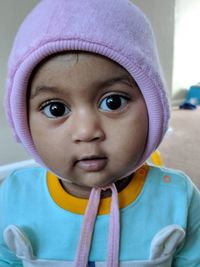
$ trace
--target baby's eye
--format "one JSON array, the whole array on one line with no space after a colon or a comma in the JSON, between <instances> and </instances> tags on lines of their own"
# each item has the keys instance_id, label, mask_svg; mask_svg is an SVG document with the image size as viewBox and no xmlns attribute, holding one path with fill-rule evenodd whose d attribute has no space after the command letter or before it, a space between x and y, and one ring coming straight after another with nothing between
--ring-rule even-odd
<instances>
[{"instance_id":1,"label":"baby's eye","mask_svg":"<svg viewBox=\"0 0 200 267\"><path fill-rule=\"evenodd\" d=\"M126 105L128 101L128 97L116 94L114 94L109 96L108 96L103 99L100 104L100 109L107 111L114 111L120 109L122 109Z\"/></svg>"},{"instance_id":2,"label":"baby's eye","mask_svg":"<svg viewBox=\"0 0 200 267\"><path fill-rule=\"evenodd\" d=\"M66 115L70 112L69 108L64 104L62 102L56 101L52 101L54 102L50 102L43 105L41 109L44 114L49 118L55 119L61 117L65 116Z\"/></svg>"}]
</instances>

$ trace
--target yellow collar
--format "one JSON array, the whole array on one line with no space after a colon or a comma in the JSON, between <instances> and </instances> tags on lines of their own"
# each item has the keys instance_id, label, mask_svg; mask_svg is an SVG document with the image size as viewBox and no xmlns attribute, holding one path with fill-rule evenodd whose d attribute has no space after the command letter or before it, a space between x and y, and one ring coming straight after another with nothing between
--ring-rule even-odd
<instances>
[{"instance_id":1,"label":"yellow collar","mask_svg":"<svg viewBox=\"0 0 200 267\"><path fill-rule=\"evenodd\" d=\"M84 199L73 196L66 192L60 183L58 178L52 173L48 172L47 175L47 183L50 194L55 203L62 208L68 211L79 214L84 214L88 203L88 199ZM137 198L141 191L143 187L149 168L146 164L136 171L136 172L133 176L130 182L122 191L118 193L119 201L119 205L120 209L124 208L133 202ZM110 210L111 197L101 199L99 208L98 215L108 214Z\"/></svg>"}]
</instances>

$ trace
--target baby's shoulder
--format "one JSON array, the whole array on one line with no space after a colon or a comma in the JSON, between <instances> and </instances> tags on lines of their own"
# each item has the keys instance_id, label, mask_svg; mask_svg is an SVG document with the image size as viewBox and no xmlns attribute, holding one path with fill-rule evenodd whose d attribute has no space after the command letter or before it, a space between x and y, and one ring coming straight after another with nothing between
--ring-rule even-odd
<instances>
[{"instance_id":1,"label":"baby's shoulder","mask_svg":"<svg viewBox=\"0 0 200 267\"><path fill-rule=\"evenodd\" d=\"M185 193L188 192L190 195L195 187L195 186L188 175L181 171L165 167L160 167L152 165L150 165L148 176L149 184L156 186L155 185L168 188L170 190L181 191Z\"/></svg>"}]
</instances>

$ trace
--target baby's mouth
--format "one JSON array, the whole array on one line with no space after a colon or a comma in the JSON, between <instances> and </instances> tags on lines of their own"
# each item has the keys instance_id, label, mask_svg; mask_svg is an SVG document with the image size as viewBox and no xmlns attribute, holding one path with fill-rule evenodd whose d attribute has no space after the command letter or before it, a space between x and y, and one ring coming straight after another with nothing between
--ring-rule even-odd
<instances>
[{"instance_id":1,"label":"baby's mouth","mask_svg":"<svg viewBox=\"0 0 200 267\"><path fill-rule=\"evenodd\" d=\"M90 172L97 172L102 170L106 165L108 160L107 157L101 156L91 155L93 156L85 156L81 158L75 162L75 166L85 171Z\"/></svg>"}]
</instances>

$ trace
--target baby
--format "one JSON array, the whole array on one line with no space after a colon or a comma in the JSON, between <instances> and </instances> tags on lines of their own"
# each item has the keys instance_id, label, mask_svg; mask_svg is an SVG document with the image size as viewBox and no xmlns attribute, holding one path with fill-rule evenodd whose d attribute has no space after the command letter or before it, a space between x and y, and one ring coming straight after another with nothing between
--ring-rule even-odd
<instances>
[{"instance_id":1,"label":"baby","mask_svg":"<svg viewBox=\"0 0 200 267\"><path fill-rule=\"evenodd\" d=\"M147 159L160 144L168 127L169 109L165 86L161 72L151 26L142 12L128 0L42 0L27 17L21 26L15 40L8 64L7 94L6 103L7 116L16 138L42 167L18 169L5 179L0 188L0 266L31 267L36 266L59 267L84 267L88 266L127 267L187 267L200 266L200 193L187 176L181 172L146 164Z\"/></svg>"}]
</instances>

